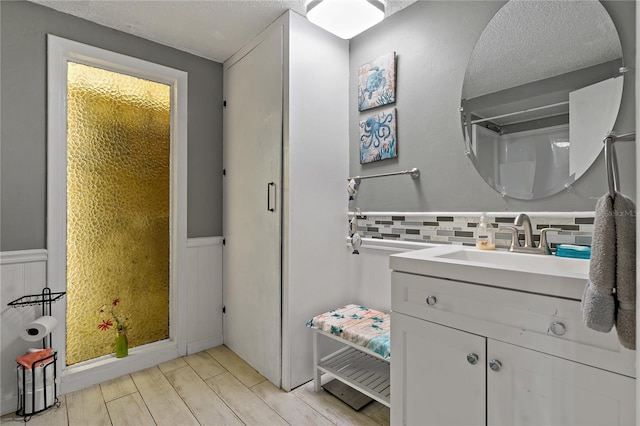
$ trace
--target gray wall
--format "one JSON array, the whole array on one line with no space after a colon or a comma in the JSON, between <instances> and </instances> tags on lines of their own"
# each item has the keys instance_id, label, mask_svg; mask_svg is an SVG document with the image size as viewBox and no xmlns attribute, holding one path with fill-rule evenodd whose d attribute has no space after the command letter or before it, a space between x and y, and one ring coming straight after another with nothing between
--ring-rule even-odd
<instances>
[{"instance_id":1,"label":"gray wall","mask_svg":"<svg viewBox=\"0 0 640 426\"><path fill-rule=\"evenodd\" d=\"M188 237L218 236L222 234L222 65L217 63L83 20L31 3L20 1L0 1L1 61L0 182L0 251L46 248L46 34L48 33L189 72L188 73Z\"/></svg>"},{"instance_id":2,"label":"gray wall","mask_svg":"<svg viewBox=\"0 0 640 426\"><path fill-rule=\"evenodd\" d=\"M504 198L485 183L465 154L458 112L466 66L476 41L489 21L504 2L500 1L432 1L422 0L393 15L374 28L352 39L350 48L350 176L391 172L416 167L421 170L421 179L413 180L407 176L390 177L363 181L354 204L364 211L571 211L594 210L596 199L608 191L603 155L569 190L540 200L526 201ZM357 78L359 66L391 51L397 51L397 64L398 158L363 165L359 164L358 121L368 113L357 111ZM620 35L625 63L633 68L635 63L635 1L608 1L603 4L612 17ZM626 75L622 104L615 130L619 133L635 131L635 74L632 68ZM622 192L635 199L635 144L617 143L617 149Z\"/></svg>"}]
</instances>

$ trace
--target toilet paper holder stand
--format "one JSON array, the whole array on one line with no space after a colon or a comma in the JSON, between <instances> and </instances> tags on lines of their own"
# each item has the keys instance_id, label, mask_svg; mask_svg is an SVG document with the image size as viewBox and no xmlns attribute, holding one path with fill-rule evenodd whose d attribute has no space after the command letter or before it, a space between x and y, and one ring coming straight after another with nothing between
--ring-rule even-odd
<instances>
[{"instance_id":1,"label":"toilet paper holder stand","mask_svg":"<svg viewBox=\"0 0 640 426\"><path fill-rule=\"evenodd\" d=\"M46 410L54 406L60 407L57 391L57 350L50 354L33 362L30 370L19 363L16 368L19 394L16 415L23 416L25 422L29 421L32 415ZM64 296L66 292L51 292L51 288L45 287L40 295L26 295L7 304L14 308L40 305L42 309L42 316L51 315L51 305ZM42 349L52 348L52 332L42 338ZM39 367L43 371L39 378L36 372ZM28 387L27 380L29 370L31 374L31 379ZM52 380L47 380L47 374L52 374ZM42 382L40 387L38 382Z\"/></svg>"}]
</instances>

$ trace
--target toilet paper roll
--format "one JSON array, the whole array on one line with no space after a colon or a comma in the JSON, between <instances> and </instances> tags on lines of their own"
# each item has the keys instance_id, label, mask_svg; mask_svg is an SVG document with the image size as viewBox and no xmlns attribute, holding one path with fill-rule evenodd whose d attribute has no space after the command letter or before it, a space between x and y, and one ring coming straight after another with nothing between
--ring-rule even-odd
<instances>
[{"instance_id":1,"label":"toilet paper roll","mask_svg":"<svg viewBox=\"0 0 640 426\"><path fill-rule=\"evenodd\" d=\"M57 321L55 317L49 316L43 316L28 324L27 324L24 331L21 335L21 339L28 341L36 341L42 339L52 332L57 325Z\"/></svg>"}]
</instances>

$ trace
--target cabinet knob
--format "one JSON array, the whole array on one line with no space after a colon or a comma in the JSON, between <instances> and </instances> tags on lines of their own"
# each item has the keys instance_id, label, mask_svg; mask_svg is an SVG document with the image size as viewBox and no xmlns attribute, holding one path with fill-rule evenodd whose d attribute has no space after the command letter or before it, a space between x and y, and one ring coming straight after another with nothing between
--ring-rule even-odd
<instances>
[{"instance_id":1,"label":"cabinet knob","mask_svg":"<svg viewBox=\"0 0 640 426\"><path fill-rule=\"evenodd\" d=\"M436 304L437 300L435 296L430 296L426 298L426 301L427 305L432 306Z\"/></svg>"},{"instance_id":2,"label":"cabinet knob","mask_svg":"<svg viewBox=\"0 0 640 426\"><path fill-rule=\"evenodd\" d=\"M496 372L500 370L502 366L502 364L499 360L495 359L494 359L489 362L489 366L491 370L496 371Z\"/></svg>"},{"instance_id":3,"label":"cabinet knob","mask_svg":"<svg viewBox=\"0 0 640 426\"><path fill-rule=\"evenodd\" d=\"M566 326L561 322L553 322L549 327L549 331L551 331L554 335L559 336L563 336L566 332Z\"/></svg>"},{"instance_id":4,"label":"cabinet knob","mask_svg":"<svg viewBox=\"0 0 640 426\"><path fill-rule=\"evenodd\" d=\"M478 355L474 353L469 353L466 358L470 365L475 365L478 363L479 359Z\"/></svg>"}]
</instances>

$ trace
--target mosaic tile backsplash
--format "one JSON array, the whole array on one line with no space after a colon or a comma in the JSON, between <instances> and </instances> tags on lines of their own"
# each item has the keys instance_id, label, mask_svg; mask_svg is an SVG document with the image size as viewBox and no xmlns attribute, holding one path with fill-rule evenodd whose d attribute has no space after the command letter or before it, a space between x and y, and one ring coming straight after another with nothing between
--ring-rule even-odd
<instances>
[{"instance_id":1,"label":"mosaic tile backsplash","mask_svg":"<svg viewBox=\"0 0 640 426\"><path fill-rule=\"evenodd\" d=\"M362 237L367 238L436 244L462 245L475 246L475 229L480 220L481 213L386 213L366 212L358 220L358 232ZM594 212L573 212L571 213L527 213L531 220L535 241L539 242L540 230L547 227L560 228L562 232L550 232L546 235L552 248L559 244L591 245L592 236L594 228ZM517 213L486 213L494 228L497 248L508 248L511 242L511 235L510 231L502 232L498 228L509 225L513 225ZM524 242L524 232L522 226L518 227L520 240ZM352 212L349 217L354 217Z\"/></svg>"}]
</instances>

